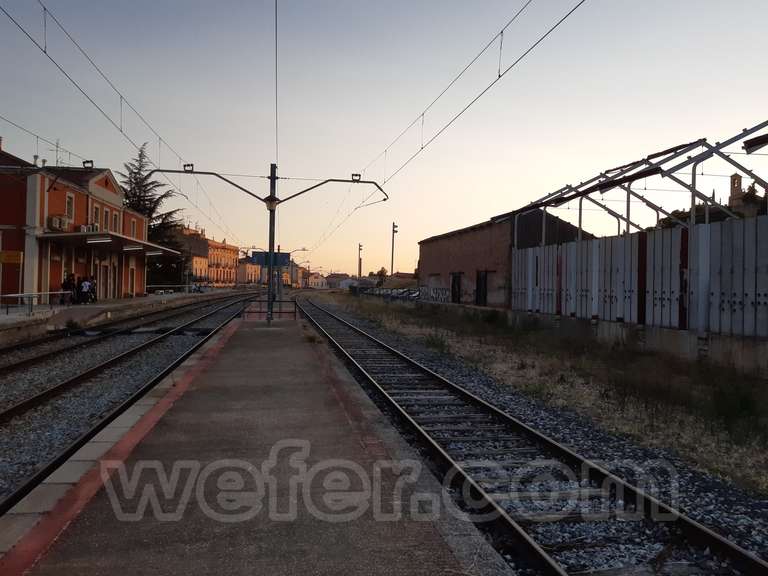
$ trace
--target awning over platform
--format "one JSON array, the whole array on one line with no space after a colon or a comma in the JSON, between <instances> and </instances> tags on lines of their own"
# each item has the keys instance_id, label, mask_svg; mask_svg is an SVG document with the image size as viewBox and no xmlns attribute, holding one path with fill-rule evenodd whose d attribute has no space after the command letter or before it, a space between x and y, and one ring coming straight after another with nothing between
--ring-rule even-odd
<instances>
[{"instance_id":1,"label":"awning over platform","mask_svg":"<svg viewBox=\"0 0 768 576\"><path fill-rule=\"evenodd\" d=\"M42 240L50 240L62 245L90 248L98 247L128 254L144 254L145 256L176 255L180 254L178 251L156 244L132 238L111 232L56 232L54 233L44 233L37 236Z\"/></svg>"}]
</instances>

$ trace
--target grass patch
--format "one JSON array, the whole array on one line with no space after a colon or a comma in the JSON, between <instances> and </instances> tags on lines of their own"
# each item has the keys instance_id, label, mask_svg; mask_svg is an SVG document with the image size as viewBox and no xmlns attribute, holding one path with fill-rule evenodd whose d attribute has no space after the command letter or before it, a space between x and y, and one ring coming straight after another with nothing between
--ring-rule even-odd
<instances>
[{"instance_id":1,"label":"grass patch","mask_svg":"<svg viewBox=\"0 0 768 576\"><path fill-rule=\"evenodd\" d=\"M446 353L450 351L449 345L445 337L441 334L435 331L429 334L424 338L424 342L426 346L435 350L442 353Z\"/></svg>"}]
</instances>

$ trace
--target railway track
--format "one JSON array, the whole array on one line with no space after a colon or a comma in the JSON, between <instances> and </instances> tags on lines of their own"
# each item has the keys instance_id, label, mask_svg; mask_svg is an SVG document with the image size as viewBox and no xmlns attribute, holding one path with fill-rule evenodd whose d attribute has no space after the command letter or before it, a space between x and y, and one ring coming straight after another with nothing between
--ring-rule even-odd
<instances>
[{"instance_id":1,"label":"railway track","mask_svg":"<svg viewBox=\"0 0 768 576\"><path fill-rule=\"evenodd\" d=\"M444 473L472 516L485 520L499 547L524 565L529 574L602 576L668 574L688 576L710 574L768 574L768 565L765 561L573 451L434 372L343 319L310 301L299 305L299 309L354 366L370 387L408 429L415 433L420 447L428 452L433 463Z\"/></svg>"},{"instance_id":2,"label":"railway track","mask_svg":"<svg viewBox=\"0 0 768 576\"><path fill-rule=\"evenodd\" d=\"M126 334L148 323L169 320L204 306L231 299L232 294L199 302L194 302L170 309L158 310L136 317L106 322L87 328L75 330L64 330L36 339L11 345L0 349L0 376L37 364L53 357L67 353L77 353L90 345L112 337Z\"/></svg>"},{"instance_id":3,"label":"railway track","mask_svg":"<svg viewBox=\"0 0 768 576\"><path fill-rule=\"evenodd\" d=\"M0 412L0 451L4 455L0 460L0 516L8 511L101 430L136 402L205 342L234 318L240 315L246 303L258 295L250 295L214 305L190 319L185 319L177 325L72 376L20 399ZM14 466L14 461L23 463Z\"/></svg>"}]
</instances>

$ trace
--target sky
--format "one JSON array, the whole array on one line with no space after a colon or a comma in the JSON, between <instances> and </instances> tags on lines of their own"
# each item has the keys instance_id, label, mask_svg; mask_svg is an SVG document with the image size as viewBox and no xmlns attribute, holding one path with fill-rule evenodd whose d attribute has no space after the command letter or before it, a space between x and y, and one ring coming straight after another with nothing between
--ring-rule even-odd
<instances>
[{"instance_id":1,"label":"sky","mask_svg":"<svg viewBox=\"0 0 768 576\"><path fill-rule=\"evenodd\" d=\"M396 221L395 270L413 272L418 260L418 241L513 210L566 184L577 184L600 171L703 136L718 142L767 118L768 75L764 74L766 47L762 22L768 21L768 3L763 0L589 0L393 178L392 173L443 125L498 76L499 63L506 68L578 0L534 0L505 32L501 52L497 41L420 120L421 112L524 4L523 0L278 0L278 149L275 145L274 1L132 0L42 0L161 138L163 143L124 105L122 131L136 143L147 142L152 160L165 168L180 168L169 146L199 170L264 177L273 161L279 165L278 195L286 196L313 183L299 178L347 178L368 166L364 177L382 182L391 200L355 210L373 190L363 185L330 184L279 206L277 239L283 250L312 249L294 256L316 270L356 272L358 243L363 243L363 272L390 267L390 226ZM0 12L0 115L104 167L119 170L136 149L4 15ZM170 177L188 200L179 196L167 206L185 208L184 216L214 238L242 246L267 247L267 211L261 203L217 180ZM120 99L49 18L44 35L42 7L33 0L0 0L1 4L120 126ZM29 159L36 153L54 163L51 147L0 120L3 149ZM699 180L703 190L727 197L729 166L712 162ZM616 232L616 220L591 208L584 216L585 228L600 235ZM648 191L650 199L669 208L683 208L690 199L685 193ZM265 178L232 177L261 196L269 191ZM740 158L765 176L768 156ZM656 215L633 205L633 220L651 225ZM386 146L417 117L414 127L383 155ZM576 209L556 211L557 215L576 222ZM621 207L621 197L606 198L613 208ZM655 187L671 189L664 180Z\"/></svg>"}]
</instances>

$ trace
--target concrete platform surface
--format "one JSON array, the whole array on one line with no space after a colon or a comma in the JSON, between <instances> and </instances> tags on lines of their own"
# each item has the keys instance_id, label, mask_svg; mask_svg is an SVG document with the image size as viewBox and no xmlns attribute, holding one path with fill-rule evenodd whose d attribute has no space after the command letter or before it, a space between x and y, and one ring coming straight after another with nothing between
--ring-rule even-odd
<instances>
[{"instance_id":1,"label":"concrete platform surface","mask_svg":"<svg viewBox=\"0 0 768 576\"><path fill-rule=\"evenodd\" d=\"M475 574L512 574L507 565L443 495L440 483L420 465L417 457L316 334L301 322L284 320L268 328L261 322L242 322L204 372L200 373L124 461L100 462L105 485L63 531L29 573L35 576L70 575L204 575ZM65 479L78 472L76 463L60 473ZM26 520L21 514L16 521L22 526Z\"/></svg>"}]
</instances>

